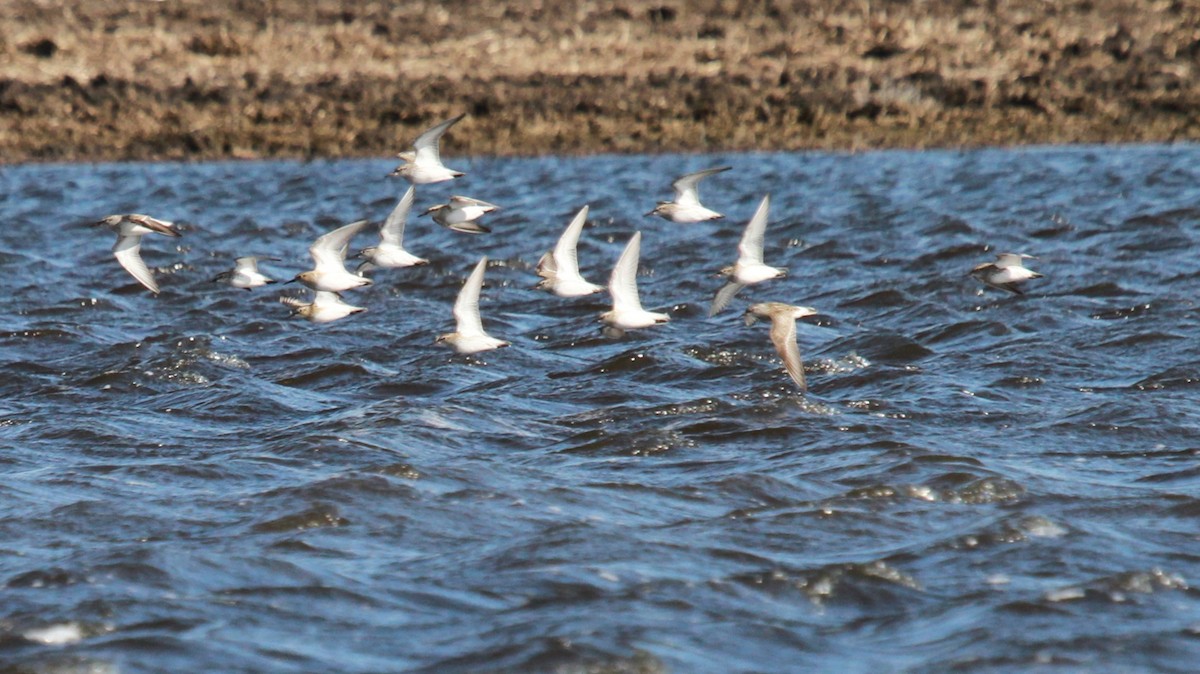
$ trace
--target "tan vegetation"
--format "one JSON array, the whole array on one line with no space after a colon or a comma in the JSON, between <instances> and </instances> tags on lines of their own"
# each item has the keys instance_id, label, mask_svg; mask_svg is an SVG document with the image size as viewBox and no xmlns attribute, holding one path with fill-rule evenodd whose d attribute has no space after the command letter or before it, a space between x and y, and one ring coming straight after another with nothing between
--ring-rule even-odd
<instances>
[{"instance_id":1,"label":"tan vegetation","mask_svg":"<svg viewBox=\"0 0 1200 674\"><path fill-rule=\"evenodd\" d=\"M446 139L447 152L509 154L947 146L1075 142L1164 141L1200 138L1196 69L1200 63L1200 4L1191 1L1041 0L808 1L648 0L498 3L462 2L232 2L99 0L70 7L34 0L0 0L0 147L5 161L294 156L385 156L399 149L423 127L464 110L470 114Z\"/></svg>"}]
</instances>

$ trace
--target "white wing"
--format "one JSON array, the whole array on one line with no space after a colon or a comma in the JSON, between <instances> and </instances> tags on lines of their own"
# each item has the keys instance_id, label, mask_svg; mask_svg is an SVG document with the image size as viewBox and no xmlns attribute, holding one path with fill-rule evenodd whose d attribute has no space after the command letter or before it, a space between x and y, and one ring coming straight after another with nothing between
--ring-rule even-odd
<instances>
[{"instance_id":1,"label":"white wing","mask_svg":"<svg viewBox=\"0 0 1200 674\"><path fill-rule=\"evenodd\" d=\"M334 230L318 237L310 247L309 251L314 260L317 269L327 268L344 269L344 261L350 240L367 224L367 220L360 220Z\"/></svg>"},{"instance_id":2,"label":"white wing","mask_svg":"<svg viewBox=\"0 0 1200 674\"><path fill-rule=\"evenodd\" d=\"M782 358L787 372L802 392L806 392L806 383L803 370L803 366L797 342L797 336L796 319L791 315L781 312L772 315L772 324L770 336L778 354Z\"/></svg>"},{"instance_id":3,"label":"white wing","mask_svg":"<svg viewBox=\"0 0 1200 674\"><path fill-rule=\"evenodd\" d=\"M411 185L384 222L380 230L381 242L402 248L406 222L414 200L415 186Z\"/></svg>"},{"instance_id":4,"label":"white wing","mask_svg":"<svg viewBox=\"0 0 1200 674\"><path fill-rule=\"evenodd\" d=\"M240 257L235 260L235 273L254 273L258 272L257 263L258 258L254 256L247 256L245 257Z\"/></svg>"},{"instance_id":5,"label":"white wing","mask_svg":"<svg viewBox=\"0 0 1200 674\"><path fill-rule=\"evenodd\" d=\"M769 214L769 208L770 202L769 195L765 195L758 208L748 223L738 248L739 254L739 261L743 264L763 264L763 247L765 231Z\"/></svg>"},{"instance_id":6,"label":"white wing","mask_svg":"<svg viewBox=\"0 0 1200 674\"><path fill-rule=\"evenodd\" d=\"M744 288L744 285L733 282L728 282L719 290L715 296L709 311L708 316L710 317L714 316L728 306L728 305L737 293Z\"/></svg>"},{"instance_id":7,"label":"white wing","mask_svg":"<svg viewBox=\"0 0 1200 674\"><path fill-rule=\"evenodd\" d=\"M697 183L702 179L710 175L728 170L733 167L726 166L704 170L684 175L676 179L672 184L675 194L674 202L679 205L690 206L700 206Z\"/></svg>"},{"instance_id":8,"label":"white wing","mask_svg":"<svg viewBox=\"0 0 1200 674\"><path fill-rule=\"evenodd\" d=\"M627 311L642 311L636 280L636 275L639 262L641 234L639 230L633 235L619 259L610 276L609 289L612 296L614 311L619 313Z\"/></svg>"},{"instance_id":9,"label":"white wing","mask_svg":"<svg viewBox=\"0 0 1200 674\"><path fill-rule=\"evenodd\" d=\"M1023 261L1027 256L1020 254L1005 253L997 255L995 265L998 267L1019 267L1023 266Z\"/></svg>"},{"instance_id":10,"label":"white wing","mask_svg":"<svg viewBox=\"0 0 1200 674\"><path fill-rule=\"evenodd\" d=\"M457 332L461 335L481 335L485 334L482 327L478 305L487 259L485 255L477 264L460 291L453 310L457 325Z\"/></svg>"},{"instance_id":11,"label":"white wing","mask_svg":"<svg viewBox=\"0 0 1200 674\"><path fill-rule=\"evenodd\" d=\"M577 257L577 244L589 212L589 206L585 205L576 215L559 239L553 251L554 268L559 277L565 277L582 280L579 271Z\"/></svg>"},{"instance_id":12,"label":"white wing","mask_svg":"<svg viewBox=\"0 0 1200 674\"><path fill-rule=\"evenodd\" d=\"M315 291L312 304L316 307L327 306L347 306L338 293L327 291Z\"/></svg>"},{"instance_id":13,"label":"white wing","mask_svg":"<svg viewBox=\"0 0 1200 674\"><path fill-rule=\"evenodd\" d=\"M116 258L123 268L127 270L132 276L153 293L160 293L159 288L153 276L140 256L141 235L119 236L112 250Z\"/></svg>"},{"instance_id":14,"label":"white wing","mask_svg":"<svg viewBox=\"0 0 1200 674\"><path fill-rule=\"evenodd\" d=\"M422 133L414 142L414 148L416 152L414 163L436 165L441 165L439 145L441 136L452 126L464 117L464 113L439 124Z\"/></svg>"}]
</instances>

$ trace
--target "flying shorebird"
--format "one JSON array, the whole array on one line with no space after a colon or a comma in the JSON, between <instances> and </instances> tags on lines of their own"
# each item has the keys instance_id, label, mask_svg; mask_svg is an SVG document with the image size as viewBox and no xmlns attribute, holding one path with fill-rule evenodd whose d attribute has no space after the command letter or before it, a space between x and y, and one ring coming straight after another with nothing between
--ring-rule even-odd
<instances>
[{"instance_id":1,"label":"flying shorebird","mask_svg":"<svg viewBox=\"0 0 1200 674\"><path fill-rule=\"evenodd\" d=\"M263 260L278 261L278 258L268 257L245 256L236 258L234 270L222 272L211 281L216 282L223 282L233 287L244 289L248 291L252 288L277 283L258 271L257 262Z\"/></svg>"},{"instance_id":2,"label":"flying shorebird","mask_svg":"<svg viewBox=\"0 0 1200 674\"><path fill-rule=\"evenodd\" d=\"M787 270L766 265L763 261L763 241L769 213L769 194L762 199L758 208L748 223L738 247L739 256L734 265L722 269L720 274L728 278L727 282L716 294L708 315L711 317L723 310L740 290L746 286L760 283L767 280L786 276Z\"/></svg>"},{"instance_id":3,"label":"flying shorebird","mask_svg":"<svg viewBox=\"0 0 1200 674\"><path fill-rule=\"evenodd\" d=\"M456 332L440 335L434 342L448 344L460 354L471 354L508 346L509 342L489 336L482 328L479 310L479 300L487 259L486 255L479 261L459 292L453 311L456 322Z\"/></svg>"},{"instance_id":4,"label":"flying shorebird","mask_svg":"<svg viewBox=\"0 0 1200 674\"><path fill-rule=\"evenodd\" d=\"M744 315L746 326L752 325L758 318L767 318L771 320L770 337L778 354L783 360L785 369L803 394L807 390L802 361L797 341L796 319L816 314L816 310L809 307L794 306L778 302L768 302L751 305Z\"/></svg>"},{"instance_id":5,"label":"flying shorebird","mask_svg":"<svg viewBox=\"0 0 1200 674\"><path fill-rule=\"evenodd\" d=\"M343 302L338 293L326 291L315 291L312 303L306 303L299 298L284 296L279 298L280 302L293 308L291 316L299 316L315 323L322 323L334 321L356 313L364 312L366 309Z\"/></svg>"},{"instance_id":6,"label":"flying shorebird","mask_svg":"<svg viewBox=\"0 0 1200 674\"><path fill-rule=\"evenodd\" d=\"M350 240L367 224L367 220L360 220L333 230L317 238L308 249L315 263L314 269L297 275L290 282L297 281L317 291L339 292L353 288L373 284L370 279L349 272L345 269L344 262Z\"/></svg>"},{"instance_id":7,"label":"flying shorebird","mask_svg":"<svg viewBox=\"0 0 1200 674\"><path fill-rule=\"evenodd\" d=\"M535 288L549 291L561 297L576 297L604 291L604 287L585 281L579 272L577 256L577 244L589 212L589 208L586 204L580 210L562 234L553 250L544 254L538 263L537 272L542 279Z\"/></svg>"},{"instance_id":8,"label":"flying shorebird","mask_svg":"<svg viewBox=\"0 0 1200 674\"><path fill-rule=\"evenodd\" d=\"M441 136L452 126L464 117L465 113L442 122L419 135L413 145L413 150L400 152L397 156L406 163L396 167L390 175L403 177L413 184L428 184L450 180L466 175L461 172L447 168L441 161L439 146Z\"/></svg>"},{"instance_id":9,"label":"flying shorebird","mask_svg":"<svg viewBox=\"0 0 1200 674\"><path fill-rule=\"evenodd\" d=\"M600 318L606 324L605 336L620 337L628 330L648 327L670 321L668 314L645 311L641 305L636 280L636 276L640 254L641 231L634 234L625 248L611 274L608 287L613 301L613 309L602 314Z\"/></svg>"},{"instance_id":10,"label":"flying shorebird","mask_svg":"<svg viewBox=\"0 0 1200 674\"><path fill-rule=\"evenodd\" d=\"M415 187L410 186L380 228L380 242L378 246L363 249L358 256L365 259L356 270L361 273L375 267L393 268L428 264L428 260L413 255L404 249L403 241L406 223L414 199Z\"/></svg>"},{"instance_id":11,"label":"flying shorebird","mask_svg":"<svg viewBox=\"0 0 1200 674\"><path fill-rule=\"evenodd\" d=\"M1041 278L1044 275L1026 268L1022 261L1026 259L1037 259L1030 255L1009 253L997 254L995 262L980 264L974 267L969 274L987 286L1011 292L1020 295L1025 294L1019 285L1029 280Z\"/></svg>"},{"instance_id":12,"label":"flying shorebird","mask_svg":"<svg viewBox=\"0 0 1200 674\"><path fill-rule=\"evenodd\" d=\"M673 202L658 202L657 206L645 215L656 215L676 223L692 223L721 218L724 216L701 205L698 193L698 181L710 175L729 170L733 167L726 166L708 169L680 176L672 184L675 193Z\"/></svg>"},{"instance_id":13,"label":"flying shorebird","mask_svg":"<svg viewBox=\"0 0 1200 674\"><path fill-rule=\"evenodd\" d=\"M160 290L152 274L140 256L141 239L145 234L158 233L172 237L180 237L180 233L173 228L173 223L140 214L121 214L108 216L95 223L96 226L104 225L113 229L118 235L112 251L121 266L151 292L158 294Z\"/></svg>"},{"instance_id":14,"label":"flying shorebird","mask_svg":"<svg viewBox=\"0 0 1200 674\"><path fill-rule=\"evenodd\" d=\"M490 229L475 221L484 215L499 209L499 207L483 201L461 196L452 196L448 203L436 205L426 210L422 215L433 213L432 217L435 222L454 231L469 233L490 233Z\"/></svg>"}]
</instances>

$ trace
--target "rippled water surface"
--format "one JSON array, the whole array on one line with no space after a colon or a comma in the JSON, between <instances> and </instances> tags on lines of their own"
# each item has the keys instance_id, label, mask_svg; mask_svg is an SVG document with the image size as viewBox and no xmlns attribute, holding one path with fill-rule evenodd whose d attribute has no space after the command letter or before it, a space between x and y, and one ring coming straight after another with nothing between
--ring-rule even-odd
<instances>
[{"instance_id":1,"label":"rippled water surface","mask_svg":"<svg viewBox=\"0 0 1200 674\"><path fill-rule=\"evenodd\" d=\"M39 166L0 168L0 263L8 289L0 340L0 663L22 672L420 672L1145 671L1193 671L1200 658L1200 311L1200 147L1179 146L952 152L448 160L466 179L417 189L418 210L458 193L501 204L488 236L457 235L413 214L406 243L429 267L375 272L376 285L347 295L368 312L324 326L291 319L276 298L296 285L244 291L210 282L238 254L277 255L263 270L285 279L308 267L307 244L321 232L358 218L383 219L405 185L386 179L390 161ZM614 341L601 336L596 318L607 297L564 300L535 291L533 266L582 204L593 214L579 249L584 276L602 284L630 234L643 230L642 301L673 321ZM705 318L719 268L732 262L742 227L766 191L773 199L765 258L791 275L744 291L723 315ZM481 254L492 258L481 305L486 328L513 347L470 358L435 345L463 279ZM117 212L142 212L178 222L183 238L147 237L142 251L164 290L152 297L111 258L112 234L85 224ZM769 299L819 308L798 327L812 391L800 396L783 372L764 327L739 320L749 302ZM704 201L728 219L686 227L644 217L676 174L724 163L735 168L702 184ZM1023 298L981 288L966 272L1004 250L1038 255L1029 265L1045 274Z\"/></svg>"}]
</instances>

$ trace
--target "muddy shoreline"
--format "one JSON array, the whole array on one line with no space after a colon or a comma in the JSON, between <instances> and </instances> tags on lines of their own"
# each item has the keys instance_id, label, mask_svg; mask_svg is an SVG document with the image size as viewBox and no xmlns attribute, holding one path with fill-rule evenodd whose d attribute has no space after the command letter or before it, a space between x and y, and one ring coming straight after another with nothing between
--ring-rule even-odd
<instances>
[{"instance_id":1,"label":"muddy shoreline","mask_svg":"<svg viewBox=\"0 0 1200 674\"><path fill-rule=\"evenodd\" d=\"M104 0L67 11L42 2L1 2L10 21L0 30L0 157L3 162L379 156L392 155L428 124L464 111L469 115L446 139L446 153L509 155L700 151L963 147L1055 143L1173 142L1200 139L1200 4L1180 2L1135 3L1092 0L1062 4L1035 2L773 2L747 3L582 2L520 7L470 3L277 3L121 2Z\"/></svg>"}]
</instances>

